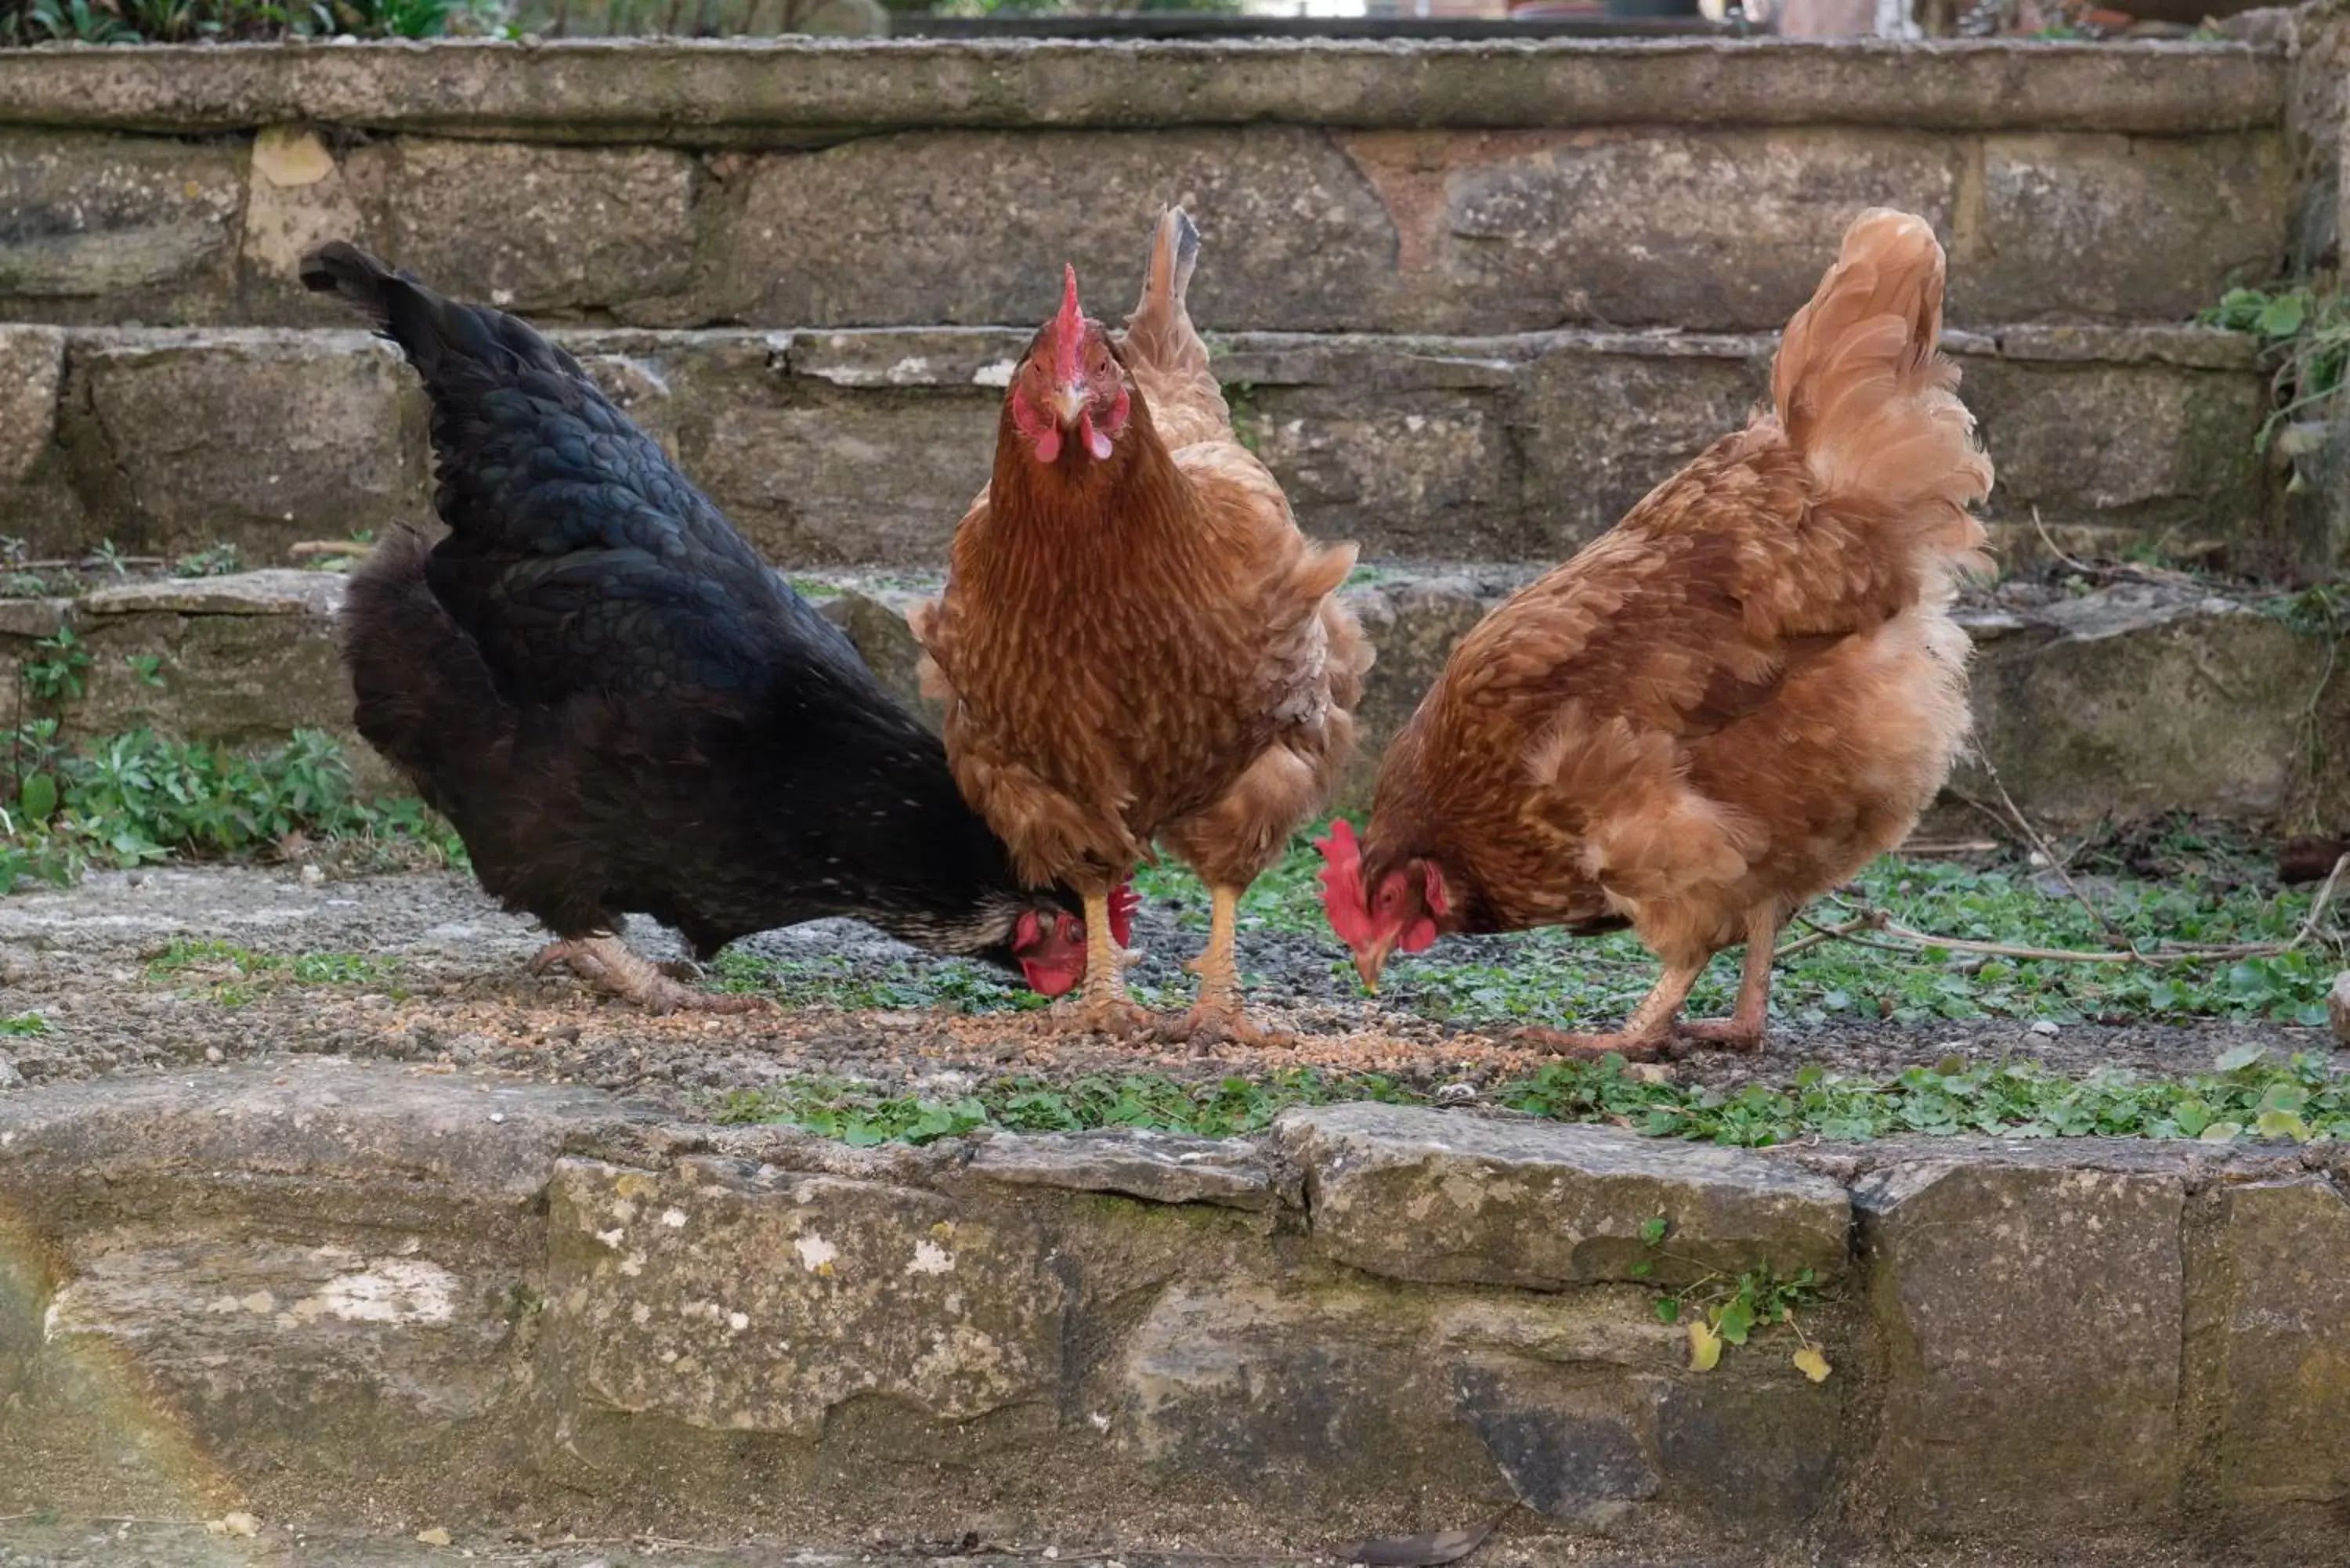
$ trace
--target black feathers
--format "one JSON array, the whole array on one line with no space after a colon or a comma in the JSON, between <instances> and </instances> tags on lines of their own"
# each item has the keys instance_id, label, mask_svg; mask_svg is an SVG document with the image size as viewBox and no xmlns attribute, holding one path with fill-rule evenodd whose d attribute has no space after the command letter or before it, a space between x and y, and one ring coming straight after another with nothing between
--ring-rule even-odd
<instances>
[{"instance_id":1,"label":"black feathers","mask_svg":"<svg viewBox=\"0 0 2350 1568\"><path fill-rule=\"evenodd\" d=\"M305 259L303 282L347 299L402 348L431 394L438 510L451 532L432 547L405 535L386 541L351 583L342 629L360 731L459 828L485 888L567 939L613 928L621 914L646 913L681 930L702 956L740 935L827 915L858 916L924 947L1010 960L1004 945L1023 910L1073 908L1073 900L1020 891L1002 846L955 791L940 742L895 704L839 630L802 600L567 355L514 317L448 300L339 242Z\"/></svg>"}]
</instances>

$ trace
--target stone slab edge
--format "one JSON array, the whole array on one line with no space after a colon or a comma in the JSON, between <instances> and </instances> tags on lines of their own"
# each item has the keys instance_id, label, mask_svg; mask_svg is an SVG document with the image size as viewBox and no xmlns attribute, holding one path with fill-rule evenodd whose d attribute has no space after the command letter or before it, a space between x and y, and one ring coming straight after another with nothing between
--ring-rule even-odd
<instances>
[{"instance_id":1,"label":"stone slab edge","mask_svg":"<svg viewBox=\"0 0 2350 1568\"><path fill-rule=\"evenodd\" d=\"M594 1088L446 1079L333 1056L36 1088L0 1096L0 1199L35 1211L72 1203L75 1190L163 1191L176 1176L434 1184L509 1205L545 1189L560 1158L585 1158L650 1169L716 1157L748 1169L821 1175L945 1191L1052 1190L1253 1210L1302 1210L1307 1231L1336 1262L1406 1282L1554 1289L1607 1282L1674 1282L1674 1269L1811 1268L1825 1282L1850 1267L1855 1206L1881 1205L1888 1187L1970 1165L2177 1176L2191 1189L2315 1174L2340 1182L2350 1151L2098 1138L2023 1146L1971 1138L1760 1152L1645 1137L1622 1129L1366 1103L1292 1112L1259 1137L1211 1140L1118 1129L1080 1135L989 1135L928 1146L855 1148L794 1128L681 1124ZM1654 1213L1672 1224L1662 1266L1638 1230Z\"/></svg>"},{"instance_id":2,"label":"stone slab edge","mask_svg":"<svg viewBox=\"0 0 2350 1568\"><path fill-rule=\"evenodd\" d=\"M1939 130L2075 130L2114 134L2185 135L2276 125L2283 119L2289 64L2282 50L2224 43L2085 46L1988 40L1888 45L1872 42L1563 40L1488 43L1233 40L1211 42L575 40L555 43L455 40L369 44L44 48L0 52L0 123L192 133L306 122L563 141L738 145L912 128L1130 128L1274 122L1379 128L1846 124Z\"/></svg>"}]
</instances>

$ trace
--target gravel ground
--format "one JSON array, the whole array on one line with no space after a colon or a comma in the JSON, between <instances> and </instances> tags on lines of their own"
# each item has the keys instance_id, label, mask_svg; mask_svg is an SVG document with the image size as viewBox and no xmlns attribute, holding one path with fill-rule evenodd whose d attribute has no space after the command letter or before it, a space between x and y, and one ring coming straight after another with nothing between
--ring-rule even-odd
<instances>
[{"instance_id":1,"label":"gravel ground","mask_svg":"<svg viewBox=\"0 0 2350 1568\"><path fill-rule=\"evenodd\" d=\"M329 881L293 868L172 868L94 875L79 887L0 900L0 1015L40 1014L46 1033L0 1039L0 1089L288 1053L336 1053L587 1083L650 1099L680 1116L710 1115L726 1092L816 1072L938 1091L1005 1071L1055 1077L1140 1066L1185 1076L1311 1064L1391 1072L1415 1083L1515 1075L1544 1059L1487 1036L1453 1030L1409 1012L1409 963L1443 957L1506 962L1513 938L1459 940L1389 971L1400 983L1378 1001L1359 995L1334 942L1296 933L1245 932L1243 953L1263 1019L1295 1034L1295 1042L1194 1059L1176 1050L1038 1034L1025 1014L964 1014L946 1008L851 1012L824 1006L746 1015L650 1017L597 998L568 977L529 977L523 963L544 940L528 922L502 914L459 874L407 874ZM2201 1070L2229 1046L2255 1041L2283 1051L2324 1049L2322 1033L2266 1024L2069 1026L2052 1035L2009 1021L1924 1026L1781 1024L1761 1059L1700 1052L1672 1069L1686 1080L1783 1082L1805 1064L1877 1075L1953 1054L2024 1057L2073 1072L2108 1063L2156 1073ZM225 961L155 974L151 961L175 940L209 937L265 955L368 954L392 961L371 977L330 984L241 976ZM904 980L910 950L850 922L832 921L761 936L745 946L775 958L822 960ZM1179 962L1197 943L1161 909L1146 909L1138 925L1139 981L1180 993ZM667 933L640 925L630 936L652 957L676 954Z\"/></svg>"}]
</instances>

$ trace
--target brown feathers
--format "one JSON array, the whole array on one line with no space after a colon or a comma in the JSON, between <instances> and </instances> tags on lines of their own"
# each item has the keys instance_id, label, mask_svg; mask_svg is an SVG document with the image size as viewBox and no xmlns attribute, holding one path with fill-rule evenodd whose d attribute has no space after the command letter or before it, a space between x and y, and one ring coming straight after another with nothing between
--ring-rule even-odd
<instances>
[{"instance_id":1,"label":"brown feathers","mask_svg":"<svg viewBox=\"0 0 2350 1568\"><path fill-rule=\"evenodd\" d=\"M1943 254L1921 219L1878 210L1856 221L1814 297L1789 323L1773 371L1772 405L1659 486L1605 536L1510 600L1466 638L1383 764L1361 872L1368 888L1412 860L1433 865L1458 897L1447 929L1508 929L1619 912L1670 965L1691 965L1784 915L1898 842L1941 784L1968 728L1962 670L1969 643L1945 613L1954 575L1971 564L1984 536L1965 508L1986 494L1991 473L1954 390L1958 372L1939 352Z\"/></svg>"},{"instance_id":2,"label":"brown feathers","mask_svg":"<svg viewBox=\"0 0 2350 1568\"><path fill-rule=\"evenodd\" d=\"M1119 873L1159 836L1210 879L1243 886L1280 853L1289 832L1321 805L1352 744L1352 710L1370 656L1353 618L1332 597L1354 563L1353 547L1318 548L1299 533L1273 476L1240 442L1182 297L1197 255L1198 235L1180 209L1159 220L1142 294L1115 356L1134 396L1108 457L1095 461L1075 442L1043 464L1007 406L993 481L959 525L946 593L914 617L935 688L947 693L949 753L966 794L1011 846L1024 876L1095 881Z\"/></svg>"}]
</instances>

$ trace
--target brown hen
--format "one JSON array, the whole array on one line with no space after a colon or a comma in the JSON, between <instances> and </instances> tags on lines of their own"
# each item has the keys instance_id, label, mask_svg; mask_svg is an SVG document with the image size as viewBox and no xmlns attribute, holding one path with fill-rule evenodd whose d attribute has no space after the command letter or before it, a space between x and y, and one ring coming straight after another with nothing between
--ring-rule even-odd
<instances>
[{"instance_id":1,"label":"brown hen","mask_svg":"<svg viewBox=\"0 0 2350 1568\"><path fill-rule=\"evenodd\" d=\"M1812 299L1789 323L1773 367L1771 405L1656 489L1606 535L1511 599L1468 635L1383 761L1372 819L1361 845L1343 821L1324 842L1326 911L1370 985L1391 952L1425 948L1440 932L1632 928L1666 965L1664 976L1617 1036L1526 1032L1561 1050L1668 1054L1685 1035L1752 1050L1763 1038L1773 936L1796 908L1900 842L1939 788L1967 732L1966 635L1947 615L1957 573L1981 566L1984 534L1966 508L1987 494L1992 474L1939 346L1945 257L1923 220L1882 209L1857 219ZM1742 940L1747 954L1734 1012L1727 1022L1676 1028L1680 1007L1712 954Z\"/></svg>"},{"instance_id":2,"label":"brown hen","mask_svg":"<svg viewBox=\"0 0 2350 1568\"><path fill-rule=\"evenodd\" d=\"M1234 948L1238 898L1304 820L1321 808L1353 742L1352 710L1371 657L1354 618L1333 597L1355 560L1353 546L1317 547L1300 535L1274 478L1240 441L1184 301L1199 236L1181 209L1169 209L1157 227L1140 301L1119 343L1081 313L1072 268L1059 314L1038 333L1006 389L991 483L959 524L945 592L910 618L927 653L925 681L946 704L945 739L961 789L1011 848L1018 873L1039 887L1065 878L1094 910L1158 838L1201 876L1214 900L1197 1003L1175 1032L1199 1044L1245 1033ZM1126 1034L1148 1022L1128 996L1106 917L1090 929L1085 992L1065 1023Z\"/></svg>"}]
</instances>

